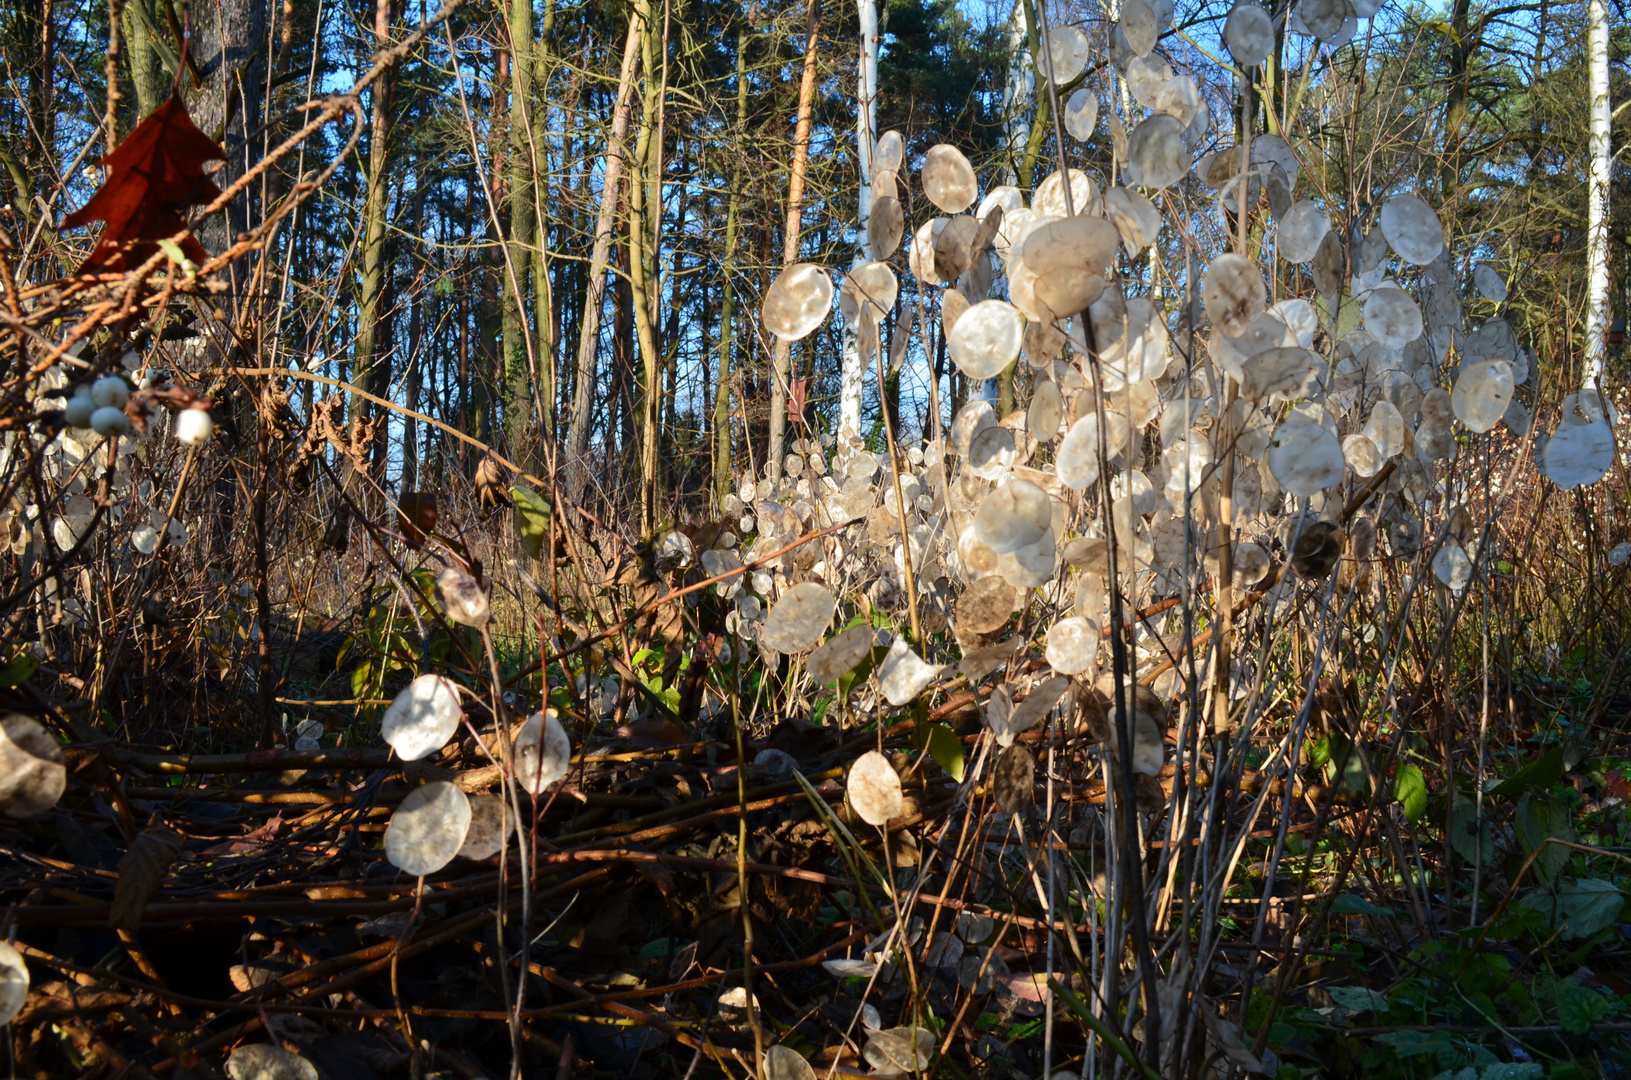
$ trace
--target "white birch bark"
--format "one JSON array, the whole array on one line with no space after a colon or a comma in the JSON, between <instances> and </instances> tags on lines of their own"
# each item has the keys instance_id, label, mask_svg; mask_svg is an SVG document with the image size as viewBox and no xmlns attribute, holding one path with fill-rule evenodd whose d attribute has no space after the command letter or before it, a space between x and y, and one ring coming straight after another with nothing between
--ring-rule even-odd
<instances>
[{"instance_id":1,"label":"white birch bark","mask_svg":"<svg viewBox=\"0 0 1631 1080\"><path fill-rule=\"evenodd\" d=\"M859 181L859 209L853 263L859 265L873 258L867 235L872 197L871 180L871 160L877 137L874 105L877 91L878 27L876 0L857 0L860 31L860 44L856 88L857 110L856 132ZM859 347L857 325L845 323L841 340L840 403L839 435L844 438L859 435L865 373Z\"/></svg>"},{"instance_id":2,"label":"white birch bark","mask_svg":"<svg viewBox=\"0 0 1631 1080\"><path fill-rule=\"evenodd\" d=\"M1589 125L1588 208L1588 305L1585 348L1584 383L1591 387L1602 373L1606 349L1609 280L1608 263L1608 223L1610 167L1610 104L1608 74L1608 20L1605 0L1589 0L1588 12Z\"/></svg>"}]
</instances>

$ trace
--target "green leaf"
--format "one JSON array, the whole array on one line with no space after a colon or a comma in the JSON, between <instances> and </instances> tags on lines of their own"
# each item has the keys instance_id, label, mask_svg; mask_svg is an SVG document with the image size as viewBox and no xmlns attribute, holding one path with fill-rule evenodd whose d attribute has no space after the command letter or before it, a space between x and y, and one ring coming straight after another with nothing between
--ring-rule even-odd
<instances>
[{"instance_id":1,"label":"green leaf","mask_svg":"<svg viewBox=\"0 0 1631 1080\"><path fill-rule=\"evenodd\" d=\"M540 558L548 538L551 518L551 508L545 500L527 487L520 485L512 485L510 492L516 513L516 521L523 548L532 559Z\"/></svg>"},{"instance_id":2,"label":"green leaf","mask_svg":"<svg viewBox=\"0 0 1631 1080\"><path fill-rule=\"evenodd\" d=\"M1499 1063L1487 1066L1480 1075L1480 1080L1539 1080L1546 1074L1542 1065L1532 1062L1522 1062L1520 1063Z\"/></svg>"},{"instance_id":3,"label":"green leaf","mask_svg":"<svg viewBox=\"0 0 1631 1080\"><path fill-rule=\"evenodd\" d=\"M371 661L363 661L353 670L351 682L353 698L364 698L369 696L368 691L372 688L373 672L373 666Z\"/></svg>"},{"instance_id":4,"label":"green leaf","mask_svg":"<svg viewBox=\"0 0 1631 1080\"><path fill-rule=\"evenodd\" d=\"M851 694L856 686L864 684L874 670L877 664L881 662L889 651L882 647L874 647L852 670L839 678L837 687L840 699L847 704Z\"/></svg>"},{"instance_id":5,"label":"green leaf","mask_svg":"<svg viewBox=\"0 0 1631 1080\"><path fill-rule=\"evenodd\" d=\"M1493 862L1495 855L1495 843L1492 823L1488 812L1483 814L1480 828L1476 804L1472 799L1456 793L1451 799L1447 818L1446 829L1453 850L1469 863L1481 861L1486 866Z\"/></svg>"},{"instance_id":6,"label":"green leaf","mask_svg":"<svg viewBox=\"0 0 1631 1080\"><path fill-rule=\"evenodd\" d=\"M19 653L4 669L0 671L0 687L14 687L23 683L38 669L38 659L27 653Z\"/></svg>"},{"instance_id":7,"label":"green leaf","mask_svg":"<svg viewBox=\"0 0 1631 1080\"><path fill-rule=\"evenodd\" d=\"M911 733L911 741L921 750L926 749L936 763L955 780L960 782L964 776L965 764L961 742L945 724L933 723L916 727Z\"/></svg>"},{"instance_id":8,"label":"green leaf","mask_svg":"<svg viewBox=\"0 0 1631 1080\"><path fill-rule=\"evenodd\" d=\"M1515 819L1516 833L1526 853L1536 853L1533 864L1534 872L1542 883L1551 881L1566 865L1572 852L1567 847L1546 842L1553 839L1572 842L1575 838L1567 809L1560 801L1532 792L1525 792L1519 802Z\"/></svg>"},{"instance_id":9,"label":"green leaf","mask_svg":"<svg viewBox=\"0 0 1631 1080\"><path fill-rule=\"evenodd\" d=\"M1549 919L1554 928L1561 927L1564 940L1584 940L1595 936L1615 923L1624 907L1624 896L1614 883L1599 879L1564 879L1552 890L1537 891L1525 897L1519 904L1521 910L1537 912Z\"/></svg>"},{"instance_id":10,"label":"green leaf","mask_svg":"<svg viewBox=\"0 0 1631 1080\"><path fill-rule=\"evenodd\" d=\"M1418 822L1426 811L1428 791L1423 771L1416 765L1408 764L1399 767L1396 774L1395 797L1401 804L1408 820L1413 823Z\"/></svg>"},{"instance_id":11,"label":"green leaf","mask_svg":"<svg viewBox=\"0 0 1631 1080\"><path fill-rule=\"evenodd\" d=\"M1386 1011L1390 1002L1386 995L1369 988L1352 986L1330 987L1328 992L1333 1001L1354 1013L1372 1011L1380 1013Z\"/></svg>"},{"instance_id":12,"label":"green leaf","mask_svg":"<svg viewBox=\"0 0 1631 1080\"><path fill-rule=\"evenodd\" d=\"M1325 736L1309 739L1308 747L1309 763L1315 770L1322 770L1332 759L1331 740Z\"/></svg>"},{"instance_id":13,"label":"green leaf","mask_svg":"<svg viewBox=\"0 0 1631 1080\"><path fill-rule=\"evenodd\" d=\"M1562 983L1557 988L1557 1006L1559 1023L1568 1032L1575 1035L1583 1035L1589 1032L1593 1024L1606 1020L1612 1011L1609 1001L1599 993L1574 983Z\"/></svg>"},{"instance_id":14,"label":"green leaf","mask_svg":"<svg viewBox=\"0 0 1631 1080\"><path fill-rule=\"evenodd\" d=\"M1374 904L1360 896L1353 894L1341 894L1334 899L1330 911L1336 915L1374 915L1389 916L1393 914L1392 910Z\"/></svg>"},{"instance_id":15,"label":"green leaf","mask_svg":"<svg viewBox=\"0 0 1631 1080\"><path fill-rule=\"evenodd\" d=\"M1562 775L1564 764L1562 748L1555 748L1525 766L1488 790L1488 794L1499 797L1514 797L1530 787L1545 789L1551 787Z\"/></svg>"}]
</instances>

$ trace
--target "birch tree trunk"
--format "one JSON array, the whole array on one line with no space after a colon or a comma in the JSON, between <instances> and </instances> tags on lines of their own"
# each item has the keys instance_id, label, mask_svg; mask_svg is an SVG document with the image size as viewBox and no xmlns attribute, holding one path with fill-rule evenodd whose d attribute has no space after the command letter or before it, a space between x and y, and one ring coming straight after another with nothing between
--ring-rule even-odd
<instances>
[{"instance_id":1,"label":"birch tree trunk","mask_svg":"<svg viewBox=\"0 0 1631 1080\"><path fill-rule=\"evenodd\" d=\"M875 257L870 248L867 232L870 215L872 156L877 141L875 107L877 88L878 26L876 0L857 0L860 34L857 80L857 143L859 211L853 263L857 266ZM858 326L846 323L841 334L840 437L859 435L860 430L864 367L859 348Z\"/></svg>"},{"instance_id":2,"label":"birch tree trunk","mask_svg":"<svg viewBox=\"0 0 1631 1080\"><path fill-rule=\"evenodd\" d=\"M569 444L565 463L567 495L572 502L580 502L586 477L586 462L602 311L620 187L625 164L624 142L627 135L634 77L640 57L641 25L638 15L631 17L620 69L618 88L607 144L602 195L596 222L578 345L576 378L569 428Z\"/></svg>"},{"instance_id":3,"label":"birch tree trunk","mask_svg":"<svg viewBox=\"0 0 1631 1080\"><path fill-rule=\"evenodd\" d=\"M816 78L816 54L819 26L819 0L811 0L809 7L809 26L798 105L784 244L784 266L797 261L803 198L808 159L811 123L811 110ZM767 477L780 478L785 434L790 346L788 342L778 339L773 350L773 365L770 395L769 435L765 467Z\"/></svg>"},{"instance_id":4,"label":"birch tree trunk","mask_svg":"<svg viewBox=\"0 0 1631 1080\"><path fill-rule=\"evenodd\" d=\"M735 308L735 259L738 231L738 216L742 184L742 153L738 152L733 165L731 187L727 209L725 241L722 269L723 278L720 327L718 371L712 422L715 442L713 476L716 499L722 501L732 486L731 466L732 450L730 419L730 397ZM738 28L736 46L737 105L736 124L736 144L740 151L744 149L748 100L745 53L748 36L745 30Z\"/></svg>"},{"instance_id":5,"label":"birch tree trunk","mask_svg":"<svg viewBox=\"0 0 1631 1080\"><path fill-rule=\"evenodd\" d=\"M1588 304L1584 358L1584 384L1593 387L1602 372L1606 351L1609 282L1608 247L1609 192L1611 164L1610 134L1611 118L1609 83L1608 37L1609 27L1605 0L1588 0L1589 135L1588 204Z\"/></svg>"}]
</instances>

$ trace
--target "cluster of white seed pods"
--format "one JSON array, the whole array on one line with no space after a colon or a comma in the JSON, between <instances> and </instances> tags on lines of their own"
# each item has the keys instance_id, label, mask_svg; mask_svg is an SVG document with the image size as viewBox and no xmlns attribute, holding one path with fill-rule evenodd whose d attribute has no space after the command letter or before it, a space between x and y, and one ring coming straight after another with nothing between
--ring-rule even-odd
<instances>
[{"instance_id":1,"label":"cluster of white seed pods","mask_svg":"<svg viewBox=\"0 0 1631 1080\"><path fill-rule=\"evenodd\" d=\"M496 795L470 797L452 781L433 781L414 788L393 813L384 836L386 858L401 871L418 877L439 871L458 856L481 860L499 853L515 826L503 797ZM417 677L390 703L382 722L382 738L405 761L417 761L441 750L455 734L463 714L456 685L441 676L429 674ZM571 743L553 709L534 714L513 733L510 754L514 778L520 790L532 796L541 794L567 774L571 760Z\"/></svg>"}]
</instances>

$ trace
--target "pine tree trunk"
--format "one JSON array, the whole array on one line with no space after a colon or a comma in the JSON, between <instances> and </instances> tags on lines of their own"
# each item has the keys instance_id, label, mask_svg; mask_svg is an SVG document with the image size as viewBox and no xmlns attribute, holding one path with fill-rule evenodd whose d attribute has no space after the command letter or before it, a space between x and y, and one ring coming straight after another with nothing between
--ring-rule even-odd
<instances>
[{"instance_id":1,"label":"pine tree trunk","mask_svg":"<svg viewBox=\"0 0 1631 1080\"><path fill-rule=\"evenodd\" d=\"M509 231L504 272L503 347L502 387L506 440L511 458L529 468L533 462L526 437L531 406L533 348L528 312L528 283L532 266L531 247L535 239L533 127L530 118L533 59L532 0L513 0L510 13L511 57L508 181L506 195Z\"/></svg>"},{"instance_id":2,"label":"pine tree trunk","mask_svg":"<svg viewBox=\"0 0 1631 1080\"><path fill-rule=\"evenodd\" d=\"M357 338L353 352L354 382L364 390L381 398L388 396L390 384L388 305L386 298L388 210L389 191L386 178L389 159L390 115L393 79L390 71L374 83L362 246ZM390 46L391 0L377 0L373 31L376 51ZM384 468L386 423L380 422L376 436L373 467L376 471ZM351 434L354 444L359 435L361 418L370 411L359 402L352 411Z\"/></svg>"}]
</instances>

